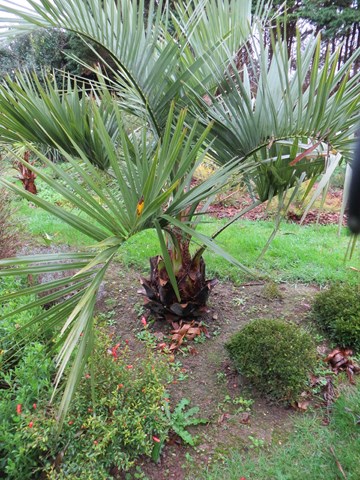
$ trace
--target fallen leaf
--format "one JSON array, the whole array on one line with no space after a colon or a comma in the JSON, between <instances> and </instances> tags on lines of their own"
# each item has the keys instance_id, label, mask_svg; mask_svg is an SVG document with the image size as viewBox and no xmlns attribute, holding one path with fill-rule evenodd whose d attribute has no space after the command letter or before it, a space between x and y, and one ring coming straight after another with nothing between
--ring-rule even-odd
<instances>
[{"instance_id":1,"label":"fallen leaf","mask_svg":"<svg viewBox=\"0 0 360 480\"><path fill-rule=\"evenodd\" d=\"M296 402L296 404L297 408L302 411L306 411L310 403L311 402L304 400L306 401Z\"/></svg>"},{"instance_id":2,"label":"fallen leaf","mask_svg":"<svg viewBox=\"0 0 360 480\"><path fill-rule=\"evenodd\" d=\"M231 416L227 413L224 413L220 415L218 419L217 423L220 424L222 423L230 417Z\"/></svg>"},{"instance_id":3,"label":"fallen leaf","mask_svg":"<svg viewBox=\"0 0 360 480\"><path fill-rule=\"evenodd\" d=\"M240 415L240 420L239 420L241 424L249 424L250 422L250 414L249 412L245 412Z\"/></svg>"}]
</instances>

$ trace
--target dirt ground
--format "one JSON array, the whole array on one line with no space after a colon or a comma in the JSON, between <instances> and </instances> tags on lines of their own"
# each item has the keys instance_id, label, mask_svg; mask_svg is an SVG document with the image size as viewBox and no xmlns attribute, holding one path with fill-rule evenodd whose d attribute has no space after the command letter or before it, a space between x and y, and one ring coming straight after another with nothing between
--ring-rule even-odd
<instances>
[{"instance_id":1,"label":"dirt ground","mask_svg":"<svg viewBox=\"0 0 360 480\"><path fill-rule=\"evenodd\" d=\"M175 382L168 386L172 408L184 397L190 400L190 406L199 406L199 416L208 419L208 423L189 429L197 437L196 448L185 446L179 438L171 438L163 450L159 464L146 460L138 462L147 479L166 480L198 479L198 467L221 461L235 448L250 453L273 442L282 443L292 422L292 417L299 414L294 409L271 405L258 395L240 378L227 357L224 345L230 337L252 318L283 318L299 323L305 320L309 310L311 299L318 290L316 286L295 285L285 284L279 286L281 298L268 298L265 285L257 281L238 286L228 283L219 283L212 292L208 311L201 320L206 324L208 332L207 338L202 338L201 343L194 341L188 342L193 354L180 349L176 354L174 362L178 362L178 373ZM142 298L138 293L140 275L131 269L115 265L107 276L99 306L105 317L111 317L111 327L115 333L128 341L135 354L143 348L136 336L145 327L141 324ZM163 321L157 321L147 327L160 343L168 341L170 337L171 325ZM249 408L245 400L254 400Z\"/></svg>"}]
</instances>

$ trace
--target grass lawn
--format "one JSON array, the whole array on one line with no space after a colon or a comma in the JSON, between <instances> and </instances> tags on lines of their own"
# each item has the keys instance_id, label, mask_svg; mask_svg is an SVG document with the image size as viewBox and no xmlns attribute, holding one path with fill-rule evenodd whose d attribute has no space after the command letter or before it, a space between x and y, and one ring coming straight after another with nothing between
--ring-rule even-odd
<instances>
[{"instance_id":1,"label":"grass lawn","mask_svg":"<svg viewBox=\"0 0 360 480\"><path fill-rule=\"evenodd\" d=\"M205 480L217 480L221 478L228 480L238 480L243 477L247 480L335 480L343 478L350 480L360 479L360 385L358 381L357 388L346 388L334 404L329 427L323 426L324 412L310 413L295 422L294 429L282 446L281 440L267 451L258 451L256 455L252 454L248 455L234 451L224 462L207 471L201 478Z\"/></svg>"},{"instance_id":2,"label":"grass lawn","mask_svg":"<svg viewBox=\"0 0 360 480\"><path fill-rule=\"evenodd\" d=\"M312 225L300 226L294 223L284 223L262 260L257 260L273 229L273 223L269 221L253 221L243 220L226 229L216 240L219 245L247 267L253 268L277 281L324 284L336 281L354 283L359 282L360 257L357 249L351 260L345 260L349 237L344 227L339 237L337 225ZM26 201L20 201L18 210L19 222L24 223L34 239L41 244L67 244L76 248L80 248L93 245L94 241L41 209L30 207ZM144 231L129 240L122 248L118 258L126 265L133 266L147 273L149 257L161 253L155 231ZM226 279L238 284L246 279L238 267L232 265L222 258L207 250L205 257L209 276L215 276L222 280ZM225 221L207 217L199 230L210 235L223 225Z\"/></svg>"}]
</instances>

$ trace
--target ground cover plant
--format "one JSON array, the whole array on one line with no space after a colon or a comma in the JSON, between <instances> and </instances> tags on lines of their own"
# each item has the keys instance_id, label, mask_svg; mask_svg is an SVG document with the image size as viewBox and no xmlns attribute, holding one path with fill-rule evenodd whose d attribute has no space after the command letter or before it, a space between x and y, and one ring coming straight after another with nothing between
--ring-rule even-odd
<instances>
[{"instance_id":1,"label":"ground cover plant","mask_svg":"<svg viewBox=\"0 0 360 480\"><path fill-rule=\"evenodd\" d=\"M208 480L214 480L220 477L233 480L243 477L256 480L285 478L295 480L299 480L303 478L313 478L324 480L342 478L355 479L359 477L359 407L360 391L358 385L355 390L351 389L344 389L335 403L329 427L324 427L322 414L314 413L296 421L294 432L289 437L286 442L280 441L269 450L260 452L257 456L241 454L234 452L220 465L210 470L200 478Z\"/></svg>"}]
</instances>

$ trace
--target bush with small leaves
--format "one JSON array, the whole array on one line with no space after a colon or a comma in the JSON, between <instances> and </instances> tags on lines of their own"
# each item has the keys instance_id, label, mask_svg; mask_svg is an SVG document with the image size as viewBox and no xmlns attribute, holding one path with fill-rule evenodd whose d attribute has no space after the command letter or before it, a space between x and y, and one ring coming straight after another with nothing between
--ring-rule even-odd
<instances>
[{"instance_id":1,"label":"bush with small leaves","mask_svg":"<svg viewBox=\"0 0 360 480\"><path fill-rule=\"evenodd\" d=\"M342 347L349 347L360 351L360 290L359 286L355 286L338 284L334 284L328 289L322 292L315 297L312 308L313 316L320 328L337 344Z\"/></svg>"},{"instance_id":2,"label":"bush with small leaves","mask_svg":"<svg viewBox=\"0 0 360 480\"><path fill-rule=\"evenodd\" d=\"M111 472L125 471L132 467L137 457L144 455L150 457L158 442L165 442L170 426L169 420L165 413L168 400L165 385L169 380L167 362L150 350L137 360L125 340L109 345L109 336L99 330L91 363L87 368L62 430L59 435L56 414L58 406L56 399L52 407L48 403L51 394L54 369L53 361L48 357L46 347L39 343L32 343L26 346L16 367L5 375L0 372L0 476L11 480L19 479L48 478L53 480L82 478L97 480L112 478ZM94 374L96 389L96 403L92 401L91 378Z\"/></svg>"},{"instance_id":3,"label":"bush with small leaves","mask_svg":"<svg viewBox=\"0 0 360 480\"><path fill-rule=\"evenodd\" d=\"M258 319L252 321L230 339L226 346L230 356L240 373L247 377L256 388L270 398L279 401L291 402L296 400L301 392L306 388L309 374L315 366L316 360L316 347L310 335L294 323L290 323L282 320L272 319Z\"/></svg>"}]
</instances>

